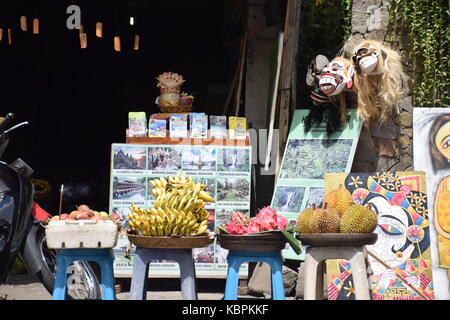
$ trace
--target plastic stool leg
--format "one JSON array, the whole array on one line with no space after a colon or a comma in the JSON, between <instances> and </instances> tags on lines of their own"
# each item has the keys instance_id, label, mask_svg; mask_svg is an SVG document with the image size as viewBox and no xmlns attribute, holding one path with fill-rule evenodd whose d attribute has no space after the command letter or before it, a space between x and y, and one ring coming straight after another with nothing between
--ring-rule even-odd
<instances>
[{"instance_id":1,"label":"plastic stool leg","mask_svg":"<svg viewBox=\"0 0 450 320\"><path fill-rule=\"evenodd\" d=\"M228 269L226 281L225 293L224 300L237 300L238 285L239 277L239 272L240 266L243 262L240 258L236 257L233 256L229 254L227 259L228 261Z\"/></svg>"},{"instance_id":2,"label":"plastic stool leg","mask_svg":"<svg viewBox=\"0 0 450 320\"><path fill-rule=\"evenodd\" d=\"M136 250L134 263L133 270L130 292L130 300L146 300L147 296L148 277L149 269L149 263L151 261L145 258L149 258L142 249L138 247Z\"/></svg>"},{"instance_id":3,"label":"plastic stool leg","mask_svg":"<svg viewBox=\"0 0 450 320\"><path fill-rule=\"evenodd\" d=\"M57 268L54 287L52 298L54 300L64 300L66 299L67 283L67 268L70 263L68 258L66 257L61 253L57 255L56 260L57 264Z\"/></svg>"},{"instance_id":4,"label":"plastic stool leg","mask_svg":"<svg viewBox=\"0 0 450 320\"><path fill-rule=\"evenodd\" d=\"M272 299L275 300L285 300L284 287L283 283L282 268L282 260L278 258L270 258L271 273L272 289Z\"/></svg>"},{"instance_id":5,"label":"plastic stool leg","mask_svg":"<svg viewBox=\"0 0 450 320\"><path fill-rule=\"evenodd\" d=\"M115 289L114 275L113 266L113 259L110 257L103 257L99 262L101 268L102 290L102 300L116 300Z\"/></svg>"},{"instance_id":6,"label":"plastic stool leg","mask_svg":"<svg viewBox=\"0 0 450 320\"><path fill-rule=\"evenodd\" d=\"M183 300L197 300L197 291L196 282L195 267L192 255L192 249L187 249L189 250L177 252L178 257L178 263L180 267L181 289L182 296Z\"/></svg>"}]
</instances>

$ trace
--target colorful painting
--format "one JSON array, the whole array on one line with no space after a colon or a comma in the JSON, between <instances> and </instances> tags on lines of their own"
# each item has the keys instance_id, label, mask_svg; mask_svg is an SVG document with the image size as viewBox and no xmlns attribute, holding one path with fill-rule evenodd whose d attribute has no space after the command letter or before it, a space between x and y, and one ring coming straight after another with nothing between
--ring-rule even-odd
<instances>
[{"instance_id":1,"label":"colorful painting","mask_svg":"<svg viewBox=\"0 0 450 320\"><path fill-rule=\"evenodd\" d=\"M450 220L449 216L450 208L450 148L448 148L450 140L450 110L447 108L414 108L413 116L414 136L414 164L415 170L427 171L427 184L429 199L430 231L432 263L433 263L433 273L435 298L439 300L450 300Z\"/></svg>"},{"instance_id":2,"label":"colorful painting","mask_svg":"<svg viewBox=\"0 0 450 320\"><path fill-rule=\"evenodd\" d=\"M432 266L430 244L430 222L428 214L428 200L426 190L426 180L424 172L386 172L382 173L325 174L325 192L336 189L341 185L351 192L355 203L370 207L378 216L378 224L374 232L378 234L378 239L375 244L366 246L368 253L368 258L373 274L370 278L374 300L429 300L434 299L432 276ZM328 274L329 288L335 280L340 278L347 270L344 265L339 274ZM345 281L352 281L350 275ZM347 262L337 261L336 263L344 264ZM335 294L329 297L331 298L340 296ZM352 298L351 292L346 298Z\"/></svg>"}]
</instances>

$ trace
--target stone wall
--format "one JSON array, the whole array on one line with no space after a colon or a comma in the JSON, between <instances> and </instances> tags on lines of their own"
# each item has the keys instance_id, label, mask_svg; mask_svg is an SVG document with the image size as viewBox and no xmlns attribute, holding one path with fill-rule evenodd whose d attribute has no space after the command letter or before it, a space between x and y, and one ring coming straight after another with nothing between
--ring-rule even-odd
<instances>
[{"instance_id":1,"label":"stone wall","mask_svg":"<svg viewBox=\"0 0 450 320\"><path fill-rule=\"evenodd\" d=\"M352 172L397 171L407 171L413 169L413 151L412 140L413 136L412 123L412 98L410 80L405 86L405 94L402 98L398 107L398 112L381 127L363 128L353 164ZM408 42L406 37L400 37L394 42L388 42L387 27L389 13L388 9L389 0L353 0L351 36L343 50L349 53L357 43L364 39L370 39L384 42L400 52L403 56L404 68L408 76L412 75L410 64L406 56Z\"/></svg>"}]
</instances>

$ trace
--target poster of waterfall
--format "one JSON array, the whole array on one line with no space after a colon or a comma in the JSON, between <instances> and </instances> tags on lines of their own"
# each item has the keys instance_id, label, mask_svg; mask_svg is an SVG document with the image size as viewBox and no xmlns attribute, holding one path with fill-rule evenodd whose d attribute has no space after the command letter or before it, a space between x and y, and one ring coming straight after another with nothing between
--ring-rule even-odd
<instances>
[{"instance_id":1,"label":"poster of waterfall","mask_svg":"<svg viewBox=\"0 0 450 320\"><path fill-rule=\"evenodd\" d=\"M205 208L210 212L208 227L212 232L218 225L229 223L233 211L238 210L250 216L251 173L251 146L225 146L183 145L179 144L168 145L113 144L111 152L110 212L117 212L123 217L129 214L131 205L136 205L142 208L151 208L156 200L152 192L151 180L156 178L172 176L182 172L187 176L191 176L195 182L200 181L208 187L204 188L216 199L216 203L206 203ZM204 248L195 248L193 252L196 265L196 275L202 277L226 278L227 258L228 250L221 248L218 243L214 243ZM120 235L117 246L113 249L115 257L114 266L115 277L130 277L133 269L134 253L134 246L128 259L125 255L129 243L126 235ZM152 261L150 265L150 276L179 277L179 265L173 261ZM243 263L240 269L240 275L243 279L248 276L248 263ZM295 203L290 201L291 205Z\"/></svg>"},{"instance_id":2,"label":"poster of waterfall","mask_svg":"<svg viewBox=\"0 0 450 320\"><path fill-rule=\"evenodd\" d=\"M314 204L321 206L324 193L324 179L325 173L349 173L351 169L355 152L358 142L362 124L357 118L355 109L348 109L347 123L338 131L327 137L326 122L306 133L304 124L310 109L303 109L295 111L279 174L273 194L271 205L279 214L284 215L293 225L297 219L300 212L305 208ZM283 256L288 259L304 259L304 251L301 255L297 255L288 247L283 252Z\"/></svg>"}]
</instances>

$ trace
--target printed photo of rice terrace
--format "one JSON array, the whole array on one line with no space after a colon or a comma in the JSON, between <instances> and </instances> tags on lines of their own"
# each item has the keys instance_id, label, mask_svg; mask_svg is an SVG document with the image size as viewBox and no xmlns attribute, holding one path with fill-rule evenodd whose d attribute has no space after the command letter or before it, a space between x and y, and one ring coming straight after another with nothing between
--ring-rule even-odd
<instances>
[{"instance_id":1,"label":"printed photo of rice terrace","mask_svg":"<svg viewBox=\"0 0 450 320\"><path fill-rule=\"evenodd\" d=\"M334 173L345 172L353 140L349 139L330 139L326 140L316 139L290 139L288 145L284 159L280 177L283 179L323 179L323 173Z\"/></svg>"},{"instance_id":2,"label":"printed photo of rice terrace","mask_svg":"<svg viewBox=\"0 0 450 320\"><path fill-rule=\"evenodd\" d=\"M277 212L300 212L302 203L305 193L305 187L287 186L278 186L276 190L275 195L272 206Z\"/></svg>"},{"instance_id":3,"label":"printed photo of rice terrace","mask_svg":"<svg viewBox=\"0 0 450 320\"><path fill-rule=\"evenodd\" d=\"M217 178L217 201L245 201L245 202L249 201L249 197L250 187L249 180L240 178L235 179L225 178Z\"/></svg>"},{"instance_id":4,"label":"printed photo of rice terrace","mask_svg":"<svg viewBox=\"0 0 450 320\"><path fill-rule=\"evenodd\" d=\"M243 149L226 148L218 150L218 163L217 170L220 171L243 172L249 172L250 168L250 153L248 149Z\"/></svg>"},{"instance_id":5,"label":"printed photo of rice terrace","mask_svg":"<svg viewBox=\"0 0 450 320\"><path fill-rule=\"evenodd\" d=\"M150 147L148 151L148 170L158 170L162 171L175 170L181 170L181 149L176 148L172 147Z\"/></svg>"},{"instance_id":6,"label":"printed photo of rice terrace","mask_svg":"<svg viewBox=\"0 0 450 320\"><path fill-rule=\"evenodd\" d=\"M113 167L113 169L140 170L145 170L146 164L146 147L126 146L114 146Z\"/></svg>"},{"instance_id":7,"label":"printed photo of rice terrace","mask_svg":"<svg viewBox=\"0 0 450 320\"><path fill-rule=\"evenodd\" d=\"M324 190L323 188L319 188L311 187L309 191L308 199L307 202L306 207L310 207L314 204L318 207L322 207L323 203L324 195Z\"/></svg>"},{"instance_id":8,"label":"printed photo of rice terrace","mask_svg":"<svg viewBox=\"0 0 450 320\"><path fill-rule=\"evenodd\" d=\"M146 178L138 177L113 177L113 200L122 200L141 201L145 201L145 196L146 188L145 184L146 182Z\"/></svg>"},{"instance_id":9,"label":"printed photo of rice terrace","mask_svg":"<svg viewBox=\"0 0 450 320\"><path fill-rule=\"evenodd\" d=\"M216 171L216 148L184 148L182 154L182 166L183 170L200 171Z\"/></svg>"}]
</instances>

